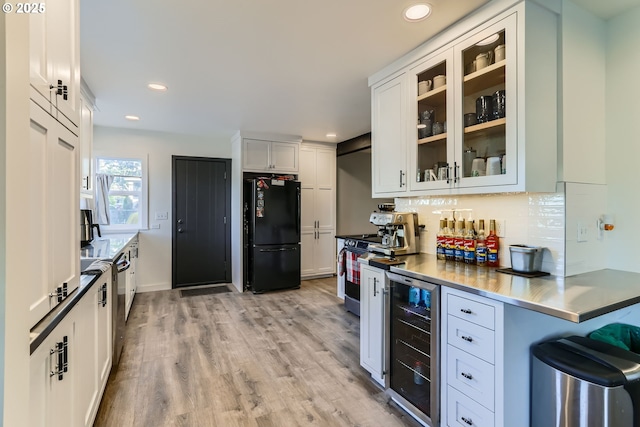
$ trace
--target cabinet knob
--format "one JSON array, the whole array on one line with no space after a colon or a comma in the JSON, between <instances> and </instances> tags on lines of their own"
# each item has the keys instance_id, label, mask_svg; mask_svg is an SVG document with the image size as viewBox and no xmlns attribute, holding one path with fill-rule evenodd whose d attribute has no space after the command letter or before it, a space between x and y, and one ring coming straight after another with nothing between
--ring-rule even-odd
<instances>
[{"instance_id":1,"label":"cabinet knob","mask_svg":"<svg viewBox=\"0 0 640 427\"><path fill-rule=\"evenodd\" d=\"M177 229L178 233L183 233L183 229L181 228L179 228Z\"/></svg>"},{"instance_id":2,"label":"cabinet knob","mask_svg":"<svg viewBox=\"0 0 640 427\"><path fill-rule=\"evenodd\" d=\"M183 224L183 220L182 219L178 219L177 222L179 224Z\"/></svg>"}]
</instances>

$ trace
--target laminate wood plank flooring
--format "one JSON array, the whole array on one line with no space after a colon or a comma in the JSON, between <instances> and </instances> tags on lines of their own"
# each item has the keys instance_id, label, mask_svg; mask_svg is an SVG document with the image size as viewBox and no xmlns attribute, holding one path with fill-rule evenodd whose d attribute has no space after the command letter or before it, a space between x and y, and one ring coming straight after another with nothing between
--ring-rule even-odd
<instances>
[{"instance_id":1,"label":"laminate wood plank flooring","mask_svg":"<svg viewBox=\"0 0 640 427\"><path fill-rule=\"evenodd\" d=\"M112 372L94 426L134 427L159 426L194 427L246 427L347 426L375 427L418 426L416 422L393 403L371 380L369 374L359 366L359 319L345 310L342 301L335 296L336 278L303 281L300 289L260 294L231 292L181 298L178 290L137 294L127 324L124 348L118 369Z\"/></svg>"}]
</instances>

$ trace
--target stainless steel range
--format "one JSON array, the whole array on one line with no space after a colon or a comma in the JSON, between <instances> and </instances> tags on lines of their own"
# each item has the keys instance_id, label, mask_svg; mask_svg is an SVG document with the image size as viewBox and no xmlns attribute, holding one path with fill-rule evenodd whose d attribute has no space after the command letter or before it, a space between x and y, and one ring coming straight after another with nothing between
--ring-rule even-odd
<instances>
[{"instance_id":1,"label":"stainless steel range","mask_svg":"<svg viewBox=\"0 0 640 427\"><path fill-rule=\"evenodd\" d=\"M368 248L370 244L382 244L382 238L376 234L364 234L362 235L345 236L345 253L343 259L343 269L346 275L345 286L345 309L360 317L360 268L357 259L362 255L368 252Z\"/></svg>"}]
</instances>

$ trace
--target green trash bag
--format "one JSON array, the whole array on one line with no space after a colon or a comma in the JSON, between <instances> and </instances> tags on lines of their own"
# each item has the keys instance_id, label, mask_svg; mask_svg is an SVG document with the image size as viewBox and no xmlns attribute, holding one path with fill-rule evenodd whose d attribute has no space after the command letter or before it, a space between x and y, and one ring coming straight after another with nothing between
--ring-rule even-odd
<instances>
[{"instance_id":1,"label":"green trash bag","mask_svg":"<svg viewBox=\"0 0 640 427\"><path fill-rule=\"evenodd\" d=\"M619 323L616 323L607 325L592 332L588 336L589 338L600 341L605 342L632 352L640 354L640 327Z\"/></svg>"}]
</instances>

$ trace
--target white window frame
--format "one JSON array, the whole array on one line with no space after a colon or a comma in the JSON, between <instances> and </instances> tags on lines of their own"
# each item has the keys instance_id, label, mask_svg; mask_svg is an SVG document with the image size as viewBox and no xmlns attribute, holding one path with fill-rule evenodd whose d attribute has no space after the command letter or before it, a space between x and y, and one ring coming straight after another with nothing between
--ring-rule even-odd
<instances>
[{"instance_id":1,"label":"white window frame","mask_svg":"<svg viewBox=\"0 0 640 427\"><path fill-rule=\"evenodd\" d=\"M102 231L111 233L118 232L136 231L149 229L148 228L148 157L141 157L129 156L125 157L119 156L95 156L95 168L96 174L101 173L99 169L99 160L114 160L137 161L141 161L141 199L139 204L140 208L140 224L138 225L117 224L111 225L100 225ZM97 180L94 184L94 189L97 189Z\"/></svg>"}]
</instances>

